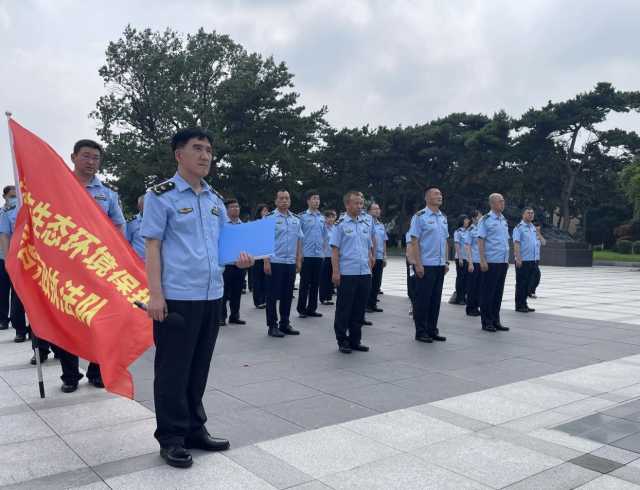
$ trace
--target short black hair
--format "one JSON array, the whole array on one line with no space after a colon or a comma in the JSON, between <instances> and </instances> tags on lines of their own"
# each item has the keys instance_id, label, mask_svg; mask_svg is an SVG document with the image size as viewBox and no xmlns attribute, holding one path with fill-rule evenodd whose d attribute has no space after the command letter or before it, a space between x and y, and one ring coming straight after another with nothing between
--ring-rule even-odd
<instances>
[{"instance_id":1,"label":"short black hair","mask_svg":"<svg viewBox=\"0 0 640 490\"><path fill-rule=\"evenodd\" d=\"M100 144L93 140L87 139L81 139L74 144L73 149L73 154L78 154L81 148L89 148L98 150L101 156L103 156L104 152L103 148Z\"/></svg>"},{"instance_id":2,"label":"short black hair","mask_svg":"<svg viewBox=\"0 0 640 490\"><path fill-rule=\"evenodd\" d=\"M306 191L304 197L305 195L305 201L307 201L312 197L318 195L316 196L320 196L320 194L318 190L314 189L309 189L311 190Z\"/></svg>"},{"instance_id":3,"label":"short black hair","mask_svg":"<svg viewBox=\"0 0 640 490\"><path fill-rule=\"evenodd\" d=\"M458 227L464 227L464 221L470 217L465 214L461 214L458 218Z\"/></svg>"},{"instance_id":4,"label":"short black hair","mask_svg":"<svg viewBox=\"0 0 640 490\"><path fill-rule=\"evenodd\" d=\"M376 201L372 201L367 207L367 210L370 211L372 206L374 205L378 205L380 208L380 206Z\"/></svg>"},{"instance_id":5,"label":"short black hair","mask_svg":"<svg viewBox=\"0 0 640 490\"><path fill-rule=\"evenodd\" d=\"M343 202L346 206L346 204L351 198L353 196L361 197L362 196L362 192L353 190L349 190L351 191L346 192L343 197Z\"/></svg>"},{"instance_id":6,"label":"short black hair","mask_svg":"<svg viewBox=\"0 0 640 490\"><path fill-rule=\"evenodd\" d=\"M534 207L529 206L525 206L522 210L522 212L523 214L528 211L531 210L529 211L533 211L535 212L533 208Z\"/></svg>"},{"instance_id":7,"label":"short black hair","mask_svg":"<svg viewBox=\"0 0 640 490\"><path fill-rule=\"evenodd\" d=\"M337 216L337 214L336 210L332 209L328 209L324 211L324 216L327 217L333 216Z\"/></svg>"},{"instance_id":8,"label":"short black hair","mask_svg":"<svg viewBox=\"0 0 640 490\"><path fill-rule=\"evenodd\" d=\"M276 198L279 193L284 193L284 192L288 193L290 192L286 189L278 189L276 192Z\"/></svg>"},{"instance_id":9,"label":"short black hair","mask_svg":"<svg viewBox=\"0 0 640 490\"><path fill-rule=\"evenodd\" d=\"M3 188L3 197L4 197L11 191L16 189L15 185L8 185Z\"/></svg>"},{"instance_id":10,"label":"short black hair","mask_svg":"<svg viewBox=\"0 0 640 490\"><path fill-rule=\"evenodd\" d=\"M425 188L424 194L426 195L430 190L436 189L440 190L438 189L440 188L434 185L430 185Z\"/></svg>"},{"instance_id":11,"label":"short black hair","mask_svg":"<svg viewBox=\"0 0 640 490\"><path fill-rule=\"evenodd\" d=\"M226 199L224 202L225 207L227 207L231 205L232 204L239 204L238 200L234 198L228 198L230 199Z\"/></svg>"},{"instance_id":12,"label":"short black hair","mask_svg":"<svg viewBox=\"0 0 640 490\"><path fill-rule=\"evenodd\" d=\"M203 129L199 127L191 127L180 130L173 135L171 142L171 147L174 152L178 149L183 148L191 139L204 140L204 139L208 140L211 145L213 145L213 138L208 132Z\"/></svg>"},{"instance_id":13,"label":"short black hair","mask_svg":"<svg viewBox=\"0 0 640 490\"><path fill-rule=\"evenodd\" d=\"M261 214L262 210L266 208L268 210L269 210L269 206L265 203L259 203L256 207L254 215L254 219L259 219L262 217Z\"/></svg>"}]
</instances>

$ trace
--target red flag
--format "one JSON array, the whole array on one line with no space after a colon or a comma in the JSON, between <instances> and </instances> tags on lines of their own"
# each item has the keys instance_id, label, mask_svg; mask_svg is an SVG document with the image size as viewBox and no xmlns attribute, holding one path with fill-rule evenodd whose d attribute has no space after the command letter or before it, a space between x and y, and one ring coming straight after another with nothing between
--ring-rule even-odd
<instances>
[{"instance_id":1,"label":"red flag","mask_svg":"<svg viewBox=\"0 0 640 490\"><path fill-rule=\"evenodd\" d=\"M127 367L153 344L151 322L145 312L134 306L134 301L147 302L149 294L143 264L120 232L76 178L64 162L49 145L10 118L9 122L22 201L5 264L13 284L22 301L35 334L70 352L100 365L103 380L108 391L133 398L133 382Z\"/></svg>"}]
</instances>

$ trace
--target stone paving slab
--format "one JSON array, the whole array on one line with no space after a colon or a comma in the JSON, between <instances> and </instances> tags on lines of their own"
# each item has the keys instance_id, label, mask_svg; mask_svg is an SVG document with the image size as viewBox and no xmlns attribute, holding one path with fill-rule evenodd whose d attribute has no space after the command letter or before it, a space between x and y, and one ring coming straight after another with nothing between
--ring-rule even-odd
<instances>
[{"instance_id":1,"label":"stone paving slab","mask_svg":"<svg viewBox=\"0 0 640 490\"><path fill-rule=\"evenodd\" d=\"M479 329L479 320L465 316L463 308L443 303L440 324L447 343L427 345L414 342L399 260L385 269L384 295L379 299L385 313L367 315L375 324L364 329L364 340L373 351L345 356L337 353L332 327L332 308L322 306L323 319L292 320L303 333L299 338L268 339L262 310L255 310L244 295L242 313L248 325L222 327L205 399L211 432L231 438L233 450L215 456L196 451L194 468L186 472L168 468L157 455L152 408L153 348L132 366L139 404L113 396L82 383L75 394L59 393L59 364L50 358L44 365L47 399L38 399L28 343L13 344L11 331L0 332L0 463L0 485L21 488L210 488L213 481L222 488L479 488L534 488L545 480L547 488L605 488L640 484L640 465L634 451L612 445L604 434L598 441L556 430L558 425L605 411L607 417L633 418L640 393L640 327L631 309L618 314L638 291L637 272L624 270L617 278L604 270L544 270L536 314L522 315L512 311L508 282L502 321L513 328L509 333L489 335ZM482 463L486 453L499 455L491 465ZM447 276L445 299L450 292L454 274ZM613 469L605 475L588 468ZM620 423L607 429L622 429Z\"/></svg>"}]
</instances>

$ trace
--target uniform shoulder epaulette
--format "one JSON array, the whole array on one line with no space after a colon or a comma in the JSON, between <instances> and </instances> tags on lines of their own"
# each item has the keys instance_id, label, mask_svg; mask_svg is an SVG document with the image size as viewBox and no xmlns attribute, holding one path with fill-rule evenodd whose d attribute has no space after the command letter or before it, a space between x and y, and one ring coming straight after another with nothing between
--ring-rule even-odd
<instances>
[{"instance_id":1,"label":"uniform shoulder epaulette","mask_svg":"<svg viewBox=\"0 0 640 490\"><path fill-rule=\"evenodd\" d=\"M106 182L102 182L102 185L107 188L117 193L119 191L117 186L116 186L113 184Z\"/></svg>"},{"instance_id":2,"label":"uniform shoulder epaulette","mask_svg":"<svg viewBox=\"0 0 640 490\"><path fill-rule=\"evenodd\" d=\"M420 216L424 214L425 212L425 210L424 209L419 211L414 215L419 216Z\"/></svg>"},{"instance_id":3,"label":"uniform shoulder epaulette","mask_svg":"<svg viewBox=\"0 0 640 490\"><path fill-rule=\"evenodd\" d=\"M485 213L487 214L483 215L480 221L482 221L489 218L490 217L490 213Z\"/></svg>"},{"instance_id":4,"label":"uniform shoulder epaulette","mask_svg":"<svg viewBox=\"0 0 640 490\"><path fill-rule=\"evenodd\" d=\"M17 205L15 204L12 205L5 208L5 212L10 211L16 208Z\"/></svg>"},{"instance_id":5,"label":"uniform shoulder epaulette","mask_svg":"<svg viewBox=\"0 0 640 490\"><path fill-rule=\"evenodd\" d=\"M340 224L343 220L345 218L341 217L339 218L335 221L334 225L337 225Z\"/></svg>"},{"instance_id":6,"label":"uniform shoulder epaulette","mask_svg":"<svg viewBox=\"0 0 640 490\"><path fill-rule=\"evenodd\" d=\"M175 188L175 182L169 180L161 183L154 186L150 189L153 193L159 196L166 192Z\"/></svg>"},{"instance_id":7,"label":"uniform shoulder epaulette","mask_svg":"<svg viewBox=\"0 0 640 490\"><path fill-rule=\"evenodd\" d=\"M224 202L224 197L217 191L215 189L211 188L211 190L218 198Z\"/></svg>"}]
</instances>

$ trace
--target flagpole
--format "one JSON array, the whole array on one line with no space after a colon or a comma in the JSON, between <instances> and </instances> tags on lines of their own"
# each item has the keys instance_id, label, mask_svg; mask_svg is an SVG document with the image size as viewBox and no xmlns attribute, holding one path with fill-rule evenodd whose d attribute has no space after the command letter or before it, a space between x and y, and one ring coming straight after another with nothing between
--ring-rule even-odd
<instances>
[{"instance_id":1,"label":"flagpole","mask_svg":"<svg viewBox=\"0 0 640 490\"><path fill-rule=\"evenodd\" d=\"M18 203L19 208L22 204L22 200L19 177L17 167L14 145L13 135L11 131L10 124L12 117L11 111L6 110L5 115L7 118L7 125L12 158L13 169L15 185ZM39 390L40 398L45 398L45 393L41 361L39 353L39 339L34 334L31 328L29 330L36 363L36 369L38 386ZM12 289L12 294L15 294L15 290Z\"/></svg>"}]
</instances>

